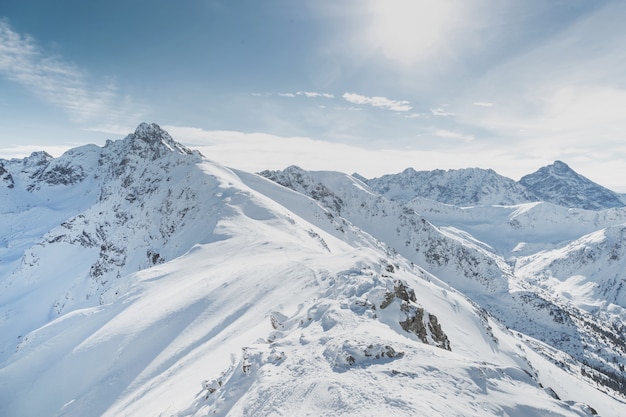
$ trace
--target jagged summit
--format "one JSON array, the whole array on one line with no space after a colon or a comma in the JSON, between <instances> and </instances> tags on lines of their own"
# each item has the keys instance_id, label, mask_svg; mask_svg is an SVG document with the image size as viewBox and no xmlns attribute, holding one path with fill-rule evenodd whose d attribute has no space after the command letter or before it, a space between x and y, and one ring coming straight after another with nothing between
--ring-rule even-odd
<instances>
[{"instance_id":1,"label":"jagged summit","mask_svg":"<svg viewBox=\"0 0 626 417\"><path fill-rule=\"evenodd\" d=\"M378 178L366 179L356 173L354 176L369 185L373 190L390 199L406 202L419 197L459 206L514 205L524 203L541 201L570 208L581 208L591 210L599 210L617 207L623 207L624 203L620 195L597 184L572 170L566 163L557 160L551 165L541 168L537 172L525 176L518 182L500 175L491 169L470 168L445 170L419 171L409 167L400 173L387 175Z\"/></svg>"},{"instance_id":2,"label":"jagged summit","mask_svg":"<svg viewBox=\"0 0 626 417\"><path fill-rule=\"evenodd\" d=\"M173 139L168 133L155 123L150 124L143 122L137 127L135 131L124 139L124 142L130 144L132 150L140 152L144 156L148 156L154 159L161 157L168 152L175 152L181 154L185 154L192 155L194 152ZM112 142L108 140L107 145L110 145Z\"/></svg>"},{"instance_id":3,"label":"jagged summit","mask_svg":"<svg viewBox=\"0 0 626 417\"><path fill-rule=\"evenodd\" d=\"M388 198L405 202L418 197L426 198L449 204L463 206L486 205L508 205L534 201L533 196L513 180L500 175L491 169L470 168L462 169L423 171L417 171L412 168L408 168L400 173L367 180L367 184L374 190Z\"/></svg>"},{"instance_id":4,"label":"jagged summit","mask_svg":"<svg viewBox=\"0 0 626 417\"><path fill-rule=\"evenodd\" d=\"M108 140L104 147L93 145L86 145L71 149L56 158L44 151L34 152L29 156L22 159L0 160L0 189L11 190L18 193L22 190L33 192L50 187L67 186L82 182L90 178L99 184L108 176L119 176L124 173L128 174L146 163L152 164L160 160L183 158L191 156L190 163L198 162L201 155L198 151L193 151L176 141L157 124L141 123L134 132L128 135L122 140ZM86 188L100 187L85 184Z\"/></svg>"},{"instance_id":5,"label":"jagged summit","mask_svg":"<svg viewBox=\"0 0 626 417\"><path fill-rule=\"evenodd\" d=\"M529 178L535 174L540 173L547 176L549 175L556 178L571 178L576 176L580 177L569 165L562 161L556 160L550 165L541 168L533 174L529 174L522 178ZM530 181L523 181L525 182L531 182Z\"/></svg>"},{"instance_id":6,"label":"jagged summit","mask_svg":"<svg viewBox=\"0 0 626 417\"><path fill-rule=\"evenodd\" d=\"M565 163L557 160L552 164L541 168L535 172L522 177L519 182L541 200L564 206L593 210L597 210L624 206L618 194L603 187L576 172Z\"/></svg>"}]
</instances>

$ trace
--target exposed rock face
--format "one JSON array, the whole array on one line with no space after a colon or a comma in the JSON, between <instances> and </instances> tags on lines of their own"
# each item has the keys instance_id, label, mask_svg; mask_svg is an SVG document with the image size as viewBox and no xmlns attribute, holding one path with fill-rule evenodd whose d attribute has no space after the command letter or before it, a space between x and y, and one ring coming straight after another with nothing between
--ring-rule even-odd
<instances>
[{"instance_id":1,"label":"exposed rock face","mask_svg":"<svg viewBox=\"0 0 626 417\"><path fill-rule=\"evenodd\" d=\"M441 327L436 316L425 311L423 307L418 306L414 290L407 286L401 281L395 280L394 291L386 293L384 301L380 306L381 309L386 309L396 300L398 301L400 310L404 313L405 319L399 322L400 326L407 332L415 334L424 343L433 345L447 350L451 350L450 343L447 336Z\"/></svg>"},{"instance_id":2,"label":"exposed rock face","mask_svg":"<svg viewBox=\"0 0 626 417\"><path fill-rule=\"evenodd\" d=\"M14 187L14 183L12 175L6 170L1 161L0 162L0 183L4 185L6 187L10 189Z\"/></svg>"}]
</instances>

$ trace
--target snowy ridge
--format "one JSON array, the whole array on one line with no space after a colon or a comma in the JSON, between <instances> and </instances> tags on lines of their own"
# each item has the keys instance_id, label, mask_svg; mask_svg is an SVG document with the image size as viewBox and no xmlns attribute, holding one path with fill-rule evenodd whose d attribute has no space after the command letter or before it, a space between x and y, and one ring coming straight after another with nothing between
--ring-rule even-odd
<instances>
[{"instance_id":1,"label":"snowy ridge","mask_svg":"<svg viewBox=\"0 0 626 417\"><path fill-rule=\"evenodd\" d=\"M261 175L289 188L303 193L318 201L334 214L386 244L405 257L419 265L428 265L428 269L437 276L445 279L458 289L474 293L499 293L506 292L508 288L507 272L511 269L504 261L487 248L441 232L424 218L412 210L403 205L375 194L364 184L354 178L338 172L308 172L296 167L290 167L283 171L263 171ZM449 256L454 253L458 256Z\"/></svg>"},{"instance_id":2,"label":"snowy ridge","mask_svg":"<svg viewBox=\"0 0 626 417\"><path fill-rule=\"evenodd\" d=\"M422 197L448 204L452 204L460 206L509 205L527 202L536 201L535 195L516 182L500 175L490 169L473 168L453 170L416 171L410 167L400 173L387 175L377 178L366 180L368 185L374 190L389 199L406 202L417 197Z\"/></svg>"},{"instance_id":3,"label":"snowy ridge","mask_svg":"<svg viewBox=\"0 0 626 417\"><path fill-rule=\"evenodd\" d=\"M156 125L142 124L135 133L102 147L80 147L57 158L42 156L2 162L2 178L12 178L13 186L0 189L11 203L3 208L0 287L0 415L114 416L167 415L175 416L376 415L484 416L488 415L621 416L626 406L618 385L597 389L597 369L613 355L624 355L608 342L616 333L569 304L551 301L532 280L514 276L514 266L492 247L463 229L438 228L409 207L383 198L358 179L340 173L310 173L294 168L284 177L294 189L289 189L260 176L223 167L178 144ZM524 314L536 313L537 333L572 336L568 346L586 358L576 331L589 343L602 329L605 333L587 364L530 336L510 330L488 313L516 298L533 301L512 304ZM564 328L549 312L563 311ZM584 321L598 329L584 333ZM471 293L473 301L450 285ZM501 318L514 317L509 309Z\"/></svg>"},{"instance_id":4,"label":"snowy ridge","mask_svg":"<svg viewBox=\"0 0 626 417\"><path fill-rule=\"evenodd\" d=\"M290 167L283 171L265 171L260 174L290 188L303 192L318 200L336 213L383 242L395 251L472 298L509 327L543 341L602 372L620 390L626 388L625 382L619 375L620 367L613 359L626 354L626 344L622 334L622 327L613 320L592 325L599 320L567 300L556 298L542 286L536 286L536 281L516 276L514 270L493 248L519 249L523 242L515 240L521 237L534 241L535 245L546 246L546 239L556 239L553 245L564 240L562 230L567 229L571 236L577 236L580 229L577 224L581 219L590 220L585 227L597 227L598 222L615 222L624 217L623 208L601 213L593 211L567 209L549 204L531 203L523 205L462 208L426 200L413 200L405 205L375 195L361 181L340 173L328 172L308 172L296 167ZM441 220L441 228L434 227L423 217L410 208L420 201L432 210L426 214ZM603 353L599 355L583 346L594 346ZM509 237L501 231L507 225L511 231ZM484 241L477 239L466 231L476 232ZM571 212L562 220L563 211ZM451 223L458 227L442 226Z\"/></svg>"},{"instance_id":5,"label":"snowy ridge","mask_svg":"<svg viewBox=\"0 0 626 417\"><path fill-rule=\"evenodd\" d=\"M510 205L541 201L570 208L579 208L591 210L601 210L609 208L622 207L626 205L620 195L601 186L575 172L563 162L557 160L554 164L541 168L536 172L525 176L518 182L500 175L490 169L473 168L452 170L416 171L410 167L398 174L385 175L379 178L368 179L355 175L361 180L369 185L373 190L389 199L407 202L416 198L424 198L462 207L477 206Z\"/></svg>"}]
</instances>

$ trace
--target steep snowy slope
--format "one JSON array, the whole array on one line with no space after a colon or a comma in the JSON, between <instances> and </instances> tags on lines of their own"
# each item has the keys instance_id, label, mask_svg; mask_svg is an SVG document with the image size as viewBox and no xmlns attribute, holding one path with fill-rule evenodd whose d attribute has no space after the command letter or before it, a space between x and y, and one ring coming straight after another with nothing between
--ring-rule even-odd
<instances>
[{"instance_id":1,"label":"steep snowy slope","mask_svg":"<svg viewBox=\"0 0 626 417\"><path fill-rule=\"evenodd\" d=\"M410 167L398 174L385 175L379 178L369 179L365 181L373 190L389 199L406 202L417 197L422 197L441 202L460 206L491 205L497 204L506 205L537 201L536 197L522 186L511 179L502 176L490 169L473 168L453 170L416 171Z\"/></svg>"},{"instance_id":2,"label":"steep snowy slope","mask_svg":"<svg viewBox=\"0 0 626 417\"><path fill-rule=\"evenodd\" d=\"M226 169L177 144L155 125L141 125L133 135L105 146L83 148L72 161L48 158L47 165L63 163L74 182L49 184L38 180L30 190L18 187L20 174L5 168L14 180L15 214L30 212L26 197L55 213L56 218L32 219L34 232L16 231L7 237L4 253L16 257L18 246L24 249L21 258L2 266L0 313L0 415L39 416L188 416L371 415L558 416L623 415L626 405L617 395L595 389L592 370L534 339L508 330L467 298L314 199L255 175ZM391 218L395 207L367 202L363 210L342 209L356 221ZM500 281L491 284L476 276L471 285L501 295ZM332 206L333 196L320 189L320 198ZM476 242L472 253L490 253ZM420 217L407 211L406 224ZM70 203L63 200L73 192L78 199ZM442 239L445 250L458 248ZM449 253L451 269L459 266ZM347 190L363 186L355 180ZM376 207L380 210L375 216L367 214Z\"/></svg>"},{"instance_id":3,"label":"steep snowy slope","mask_svg":"<svg viewBox=\"0 0 626 417\"><path fill-rule=\"evenodd\" d=\"M453 227L436 228L413 210L398 202L390 201L374 193L364 184L355 178L336 172L308 172L296 167L290 167L283 171L266 171L261 174L281 184L315 198L332 211L337 218L343 218L380 240L411 261L468 295L509 327L541 340L561 350L601 372L611 385L624 392L626 386L619 373L619 366L624 360L614 360L626 354L623 328L603 321L567 301L554 297L552 293L529 281L515 277L512 268L488 245L469 234ZM539 204L529 204L515 207L484 207L485 213L476 207L476 217L485 221L481 228L490 236L497 236L500 224L493 218L490 224L487 218L495 213L514 213L510 222L516 224L515 215L521 216ZM464 213L468 210L452 206L442 206L453 212L458 211ZM453 218L450 214L442 214L442 223ZM594 345L601 355L583 347ZM621 214L605 215L605 219L619 218ZM594 214L597 221L599 213L583 211L588 215ZM548 217L544 222L549 225L552 219ZM526 231L532 236L532 227ZM546 208L558 208L548 204ZM544 224L538 221L540 230Z\"/></svg>"},{"instance_id":4,"label":"steep snowy slope","mask_svg":"<svg viewBox=\"0 0 626 417\"><path fill-rule=\"evenodd\" d=\"M337 218L346 221L371 235L416 264L422 266L462 291L474 294L500 294L507 291L509 285L507 277L510 272L510 267L488 247L475 241L461 237L443 233L414 211L398 202L391 201L374 193L369 187L353 177L338 172L326 171L305 171L300 168L293 166L281 171L263 171L261 175L289 188L307 195L323 204Z\"/></svg>"},{"instance_id":5,"label":"steep snowy slope","mask_svg":"<svg viewBox=\"0 0 626 417\"><path fill-rule=\"evenodd\" d=\"M596 210L625 206L618 194L599 185L572 170L568 165L560 161L556 161L551 165L541 168L534 173L522 177L519 182L541 200L564 206Z\"/></svg>"}]
</instances>

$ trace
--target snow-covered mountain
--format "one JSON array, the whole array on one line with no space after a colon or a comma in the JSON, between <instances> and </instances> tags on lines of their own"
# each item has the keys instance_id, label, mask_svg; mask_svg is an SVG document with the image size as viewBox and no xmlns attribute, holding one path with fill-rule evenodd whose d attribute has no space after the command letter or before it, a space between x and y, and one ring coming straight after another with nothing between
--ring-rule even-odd
<instances>
[{"instance_id":1,"label":"snow-covered mountain","mask_svg":"<svg viewBox=\"0 0 626 417\"><path fill-rule=\"evenodd\" d=\"M533 202L545 202L570 208L579 208L591 210L598 210L626 206L620 195L597 184L577 173L560 160L541 168L536 172L522 177L519 182L499 175L495 171L476 168L449 170L419 171L409 168L400 173L385 175L379 178L366 179L357 174L353 175L366 183L376 192L389 199L407 202L416 198L423 198L462 207L475 206L510 205Z\"/></svg>"},{"instance_id":2,"label":"snow-covered mountain","mask_svg":"<svg viewBox=\"0 0 626 417\"><path fill-rule=\"evenodd\" d=\"M527 202L536 201L535 195L513 180L500 175L490 169L472 168L453 170L416 171L410 167L400 173L387 175L377 178L364 180L373 190L389 199L406 202L418 197L426 198L448 204L462 206L509 205Z\"/></svg>"},{"instance_id":3,"label":"snow-covered mountain","mask_svg":"<svg viewBox=\"0 0 626 417\"><path fill-rule=\"evenodd\" d=\"M575 260L576 243L551 246L562 252L526 253L511 251L507 257L483 235L460 227L468 223L464 209L448 217L458 220L456 228L409 205L383 197L358 179L341 173L304 171L297 168L257 175L224 167L179 144L156 125L143 124L125 139L74 149L56 159L42 152L20 160L0 160L0 239L0 416L185 416L376 415L483 416L488 415L621 416L625 411L623 327L618 327L622 292L616 291L597 312L577 303L574 280L568 278L568 253ZM596 238L594 265L589 264L590 281L603 282L602 261L615 262L610 271L617 273L624 257L617 244L622 229L610 223L623 215L615 209L598 222L606 231L607 244ZM535 217L524 218L519 209L519 226L530 236ZM562 262L548 275L542 264L548 257ZM557 280L567 283L569 299Z\"/></svg>"},{"instance_id":4,"label":"snow-covered mountain","mask_svg":"<svg viewBox=\"0 0 626 417\"><path fill-rule=\"evenodd\" d=\"M337 172L308 172L296 167L290 167L283 171L265 171L260 174L281 184L318 200L338 217L348 220L381 241L398 253L466 294L509 327L543 341L561 350L582 362L591 364L610 378L619 378L620 367L615 365L612 358L626 355L626 341L621 313L615 309L610 313L595 316L566 300L555 298L551 292L527 279L527 275L517 276L511 254L506 260L495 248L505 247L521 237L538 243L558 235L559 242L570 236L579 237L573 230L582 230L577 224L582 217L591 229L601 221L599 213L580 210L562 218L563 207L537 203L508 207L461 208L434 203L448 212L433 211L442 224L437 228L414 210L415 199L405 205L378 196L359 180ZM613 211L604 214L604 224L610 224L626 220L626 211ZM582 346L594 346L605 353L599 356ZM589 322L598 322L597 328L589 329ZM555 223L555 219L568 226L556 224L551 228L545 226ZM505 226L510 226L510 233L502 232ZM525 245L519 239L515 249ZM571 234L563 233L562 229L567 229ZM614 319L606 321L607 315ZM557 210L553 215L549 209ZM503 223L505 215L509 221Z\"/></svg>"},{"instance_id":5,"label":"snow-covered mountain","mask_svg":"<svg viewBox=\"0 0 626 417\"><path fill-rule=\"evenodd\" d=\"M562 247L520 258L517 266L518 274L530 280L534 280L556 294L572 300L580 307L589 311L610 310L618 313L621 322L626 321L626 223L607 227L581 237Z\"/></svg>"},{"instance_id":6,"label":"snow-covered mountain","mask_svg":"<svg viewBox=\"0 0 626 417\"><path fill-rule=\"evenodd\" d=\"M538 202L507 206L487 206L461 207L445 204L422 198L415 198L406 205L422 215L435 225L446 229L455 228L468 232L476 238L490 246L506 259L535 253L540 251L554 248L605 227L626 223L626 210L622 208L599 210L589 210L565 207L548 203Z\"/></svg>"},{"instance_id":7,"label":"snow-covered mountain","mask_svg":"<svg viewBox=\"0 0 626 417\"><path fill-rule=\"evenodd\" d=\"M522 177L519 182L542 201L550 202L567 207L572 207L596 210L625 206L618 194L599 185L572 170L568 165L560 161L556 161L551 165L541 168L534 173Z\"/></svg>"}]
</instances>

